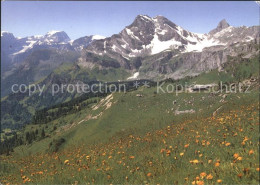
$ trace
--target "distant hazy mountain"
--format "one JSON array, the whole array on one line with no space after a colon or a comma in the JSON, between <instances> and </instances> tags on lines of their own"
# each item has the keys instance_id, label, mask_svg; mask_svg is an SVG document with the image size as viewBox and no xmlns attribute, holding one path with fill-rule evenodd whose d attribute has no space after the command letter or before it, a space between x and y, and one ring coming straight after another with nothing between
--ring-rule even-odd
<instances>
[{"instance_id":1,"label":"distant hazy mountain","mask_svg":"<svg viewBox=\"0 0 260 185\"><path fill-rule=\"evenodd\" d=\"M2 45L1 56L1 71L2 97L10 93L11 89L11 85L14 83L23 83L27 84L35 82L48 75L62 63L72 63L76 61L79 56L80 51L85 47L89 45L92 41L105 38L101 36L97 35L83 37L78 39L74 41L69 38L67 34L63 31L51 31L44 35L39 35L22 38L17 38L11 33L2 30L1 35L1 41Z\"/></svg>"},{"instance_id":2,"label":"distant hazy mountain","mask_svg":"<svg viewBox=\"0 0 260 185\"><path fill-rule=\"evenodd\" d=\"M85 47L89 44L94 40L101 39L105 38L101 36L89 36L80 38L74 41L72 41L64 31L51 31L47 33L44 35L39 35L22 38L17 38L11 33L2 30L1 35L1 41L3 46L2 49L2 54L6 56L8 61L4 60L5 63L9 64L18 63L24 60L26 56L28 56L33 50L42 49L47 49L54 48L63 51L72 51L79 50L78 47L81 48ZM89 39L84 39L84 38L88 38Z\"/></svg>"}]
</instances>

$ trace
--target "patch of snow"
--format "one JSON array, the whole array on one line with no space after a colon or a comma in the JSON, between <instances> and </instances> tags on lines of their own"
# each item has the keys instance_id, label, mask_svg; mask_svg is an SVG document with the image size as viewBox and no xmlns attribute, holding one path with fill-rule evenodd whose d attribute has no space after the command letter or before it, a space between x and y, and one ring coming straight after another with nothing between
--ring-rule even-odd
<instances>
[{"instance_id":1,"label":"patch of snow","mask_svg":"<svg viewBox=\"0 0 260 185\"><path fill-rule=\"evenodd\" d=\"M189 35L185 38L189 41L194 42L198 42L198 37L197 39L196 35L192 34L192 36Z\"/></svg>"},{"instance_id":2,"label":"patch of snow","mask_svg":"<svg viewBox=\"0 0 260 185\"><path fill-rule=\"evenodd\" d=\"M99 40L107 38L106 37L99 35L93 35L92 38L92 40Z\"/></svg>"},{"instance_id":3,"label":"patch of snow","mask_svg":"<svg viewBox=\"0 0 260 185\"><path fill-rule=\"evenodd\" d=\"M11 33L7 31L1 31L1 36L3 36L3 34L7 33Z\"/></svg>"},{"instance_id":4,"label":"patch of snow","mask_svg":"<svg viewBox=\"0 0 260 185\"><path fill-rule=\"evenodd\" d=\"M125 56L122 55L122 57L128 60L129 60L129 58Z\"/></svg>"},{"instance_id":5,"label":"patch of snow","mask_svg":"<svg viewBox=\"0 0 260 185\"><path fill-rule=\"evenodd\" d=\"M104 51L106 54L106 41L104 41Z\"/></svg>"},{"instance_id":6,"label":"patch of snow","mask_svg":"<svg viewBox=\"0 0 260 185\"><path fill-rule=\"evenodd\" d=\"M135 79L139 76L139 72L137 72L133 74L134 75L126 79L128 80L133 79Z\"/></svg>"},{"instance_id":7,"label":"patch of snow","mask_svg":"<svg viewBox=\"0 0 260 185\"><path fill-rule=\"evenodd\" d=\"M30 44L26 46L23 46L23 49L15 53L12 54L15 55L25 52L29 49L32 49L33 47L33 45L38 41L25 41Z\"/></svg>"},{"instance_id":8,"label":"patch of snow","mask_svg":"<svg viewBox=\"0 0 260 185\"><path fill-rule=\"evenodd\" d=\"M127 56L131 57L135 57L140 53L142 52L142 48L141 50L136 49L132 50L134 49L131 49L131 53Z\"/></svg>"},{"instance_id":9,"label":"patch of snow","mask_svg":"<svg viewBox=\"0 0 260 185\"><path fill-rule=\"evenodd\" d=\"M59 32L62 32L60 31L53 30L48 32L47 31L47 35L51 35L55 34Z\"/></svg>"},{"instance_id":10,"label":"patch of snow","mask_svg":"<svg viewBox=\"0 0 260 185\"><path fill-rule=\"evenodd\" d=\"M228 32L233 32L231 31L235 28L231 26L230 26L224 29L219 32L218 31L215 35L214 33L214 37L218 37L223 35L224 34Z\"/></svg>"},{"instance_id":11,"label":"patch of snow","mask_svg":"<svg viewBox=\"0 0 260 185\"><path fill-rule=\"evenodd\" d=\"M179 35L183 36L183 29L179 26L177 26L177 30L176 30Z\"/></svg>"},{"instance_id":12,"label":"patch of snow","mask_svg":"<svg viewBox=\"0 0 260 185\"><path fill-rule=\"evenodd\" d=\"M143 49L147 49L147 46L146 45L142 45Z\"/></svg>"},{"instance_id":13,"label":"patch of snow","mask_svg":"<svg viewBox=\"0 0 260 185\"><path fill-rule=\"evenodd\" d=\"M141 51L140 50L134 49L135 50L131 49L133 53L137 53Z\"/></svg>"},{"instance_id":14,"label":"patch of snow","mask_svg":"<svg viewBox=\"0 0 260 185\"><path fill-rule=\"evenodd\" d=\"M247 36L245 39L248 41L254 40L254 38L250 36Z\"/></svg>"},{"instance_id":15,"label":"patch of snow","mask_svg":"<svg viewBox=\"0 0 260 185\"><path fill-rule=\"evenodd\" d=\"M197 37L201 39L205 38L205 36L206 34L197 33L191 32L190 33L197 35L195 36L199 36Z\"/></svg>"},{"instance_id":16,"label":"patch of snow","mask_svg":"<svg viewBox=\"0 0 260 185\"><path fill-rule=\"evenodd\" d=\"M155 34L153 40L152 40L150 45L152 49L151 52L151 54L156 54L161 52L165 50L170 48L171 46L175 47L177 46L181 46L181 42L179 42L173 39L172 40L164 41L160 41L158 37L159 36Z\"/></svg>"},{"instance_id":17,"label":"patch of snow","mask_svg":"<svg viewBox=\"0 0 260 185\"><path fill-rule=\"evenodd\" d=\"M114 44L112 47L112 48L115 52L117 47L115 45Z\"/></svg>"},{"instance_id":18,"label":"patch of snow","mask_svg":"<svg viewBox=\"0 0 260 185\"><path fill-rule=\"evenodd\" d=\"M138 39L136 40L141 40L136 36L134 34L130 29L126 28L125 29L128 35L132 37L133 38Z\"/></svg>"},{"instance_id":19,"label":"patch of snow","mask_svg":"<svg viewBox=\"0 0 260 185\"><path fill-rule=\"evenodd\" d=\"M41 35L35 35L34 38L39 39L43 38L45 36Z\"/></svg>"},{"instance_id":20,"label":"patch of snow","mask_svg":"<svg viewBox=\"0 0 260 185\"><path fill-rule=\"evenodd\" d=\"M154 22L158 22L158 21L157 17L156 17L152 19Z\"/></svg>"},{"instance_id":21,"label":"patch of snow","mask_svg":"<svg viewBox=\"0 0 260 185\"><path fill-rule=\"evenodd\" d=\"M145 15L140 15L141 17L147 20L152 21L152 18L149 17Z\"/></svg>"},{"instance_id":22,"label":"patch of snow","mask_svg":"<svg viewBox=\"0 0 260 185\"><path fill-rule=\"evenodd\" d=\"M126 49L126 44L122 45L121 46Z\"/></svg>"},{"instance_id":23,"label":"patch of snow","mask_svg":"<svg viewBox=\"0 0 260 185\"><path fill-rule=\"evenodd\" d=\"M164 34L168 31L166 30L159 30L157 33L161 35L166 35Z\"/></svg>"},{"instance_id":24,"label":"patch of snow","mask_svg":"<svg viewBox=\"0 0 260 185\"><path fill-rule=\"evenodd\" d=\"M131 53L127 56L132 57L136 57L136 54L133 53L132 55Z\"/></svg>"},{"instance_id":25,"label":"patch of snow","mask_svg":"<svg viewBox=\"0 0 260 185\"><path fill-rule=\"evenodd\" d=\"M205 47L209 47L217 45L224 45L216 41L212 38L213 39L205 39L207 38L203 39L202 41L199 41L194 45L190 43L189 42L187 46L186 47L186 51L184 52L189 52L194 51L201 52Z\"/></svg>"}]
</instances>

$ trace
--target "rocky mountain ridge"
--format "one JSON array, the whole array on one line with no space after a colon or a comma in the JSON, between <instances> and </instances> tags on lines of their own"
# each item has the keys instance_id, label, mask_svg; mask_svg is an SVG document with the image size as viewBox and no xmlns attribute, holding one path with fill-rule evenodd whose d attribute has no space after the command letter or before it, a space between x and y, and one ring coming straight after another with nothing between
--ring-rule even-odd
<instances>
[{"instance_id":1,"label":"rocky mountain ridge","mask_svg":"<svg viewBox=\"0 0 260 185\"><path fill-rule=\"evenodd\" d=\"M259 33L259 26L245 27L247 26L237 27L230 26L225 19L221 21L215 29L206 34L199 34L190 32L184 29L162 16L157 16L153 18L146 15L138 15L133 22L119 33L104 39L95 41L88 46L83 53L78 63L81 66L91 68L98 66L101 68L105 68L109 67L116 68L120 67L132 71L134 78L154 78L158 77L163 78L165 77L180 78L190 75L196 75L206 70L210 70L216 68L221 64L226 62L227 55L231 54L234 55L233 46L240 47L251 42L258 43ZM100 56L105 56L115 61L107 65L99 61L93 60L93 55ZM193 58L192 61L184 61L180 60L174 64L170 61L176 61L179 57L188 55L193 56L205 56L205 52L208 57L205 58L189 57L185 59ZM224 56L212 63L212 60L215 60L213 56L220 51ZM164 62L163 64L156 59L158 55L163 56L167 55L167 58L162 57ZM137 57L141 60L138 65L132 63ZM180 74L179 68L187 72L181 72ZM199 62L203 67L202 67L197 67ZM225 52L228 50L232 50L232 52ZM200 60L205 61L201 64ZM166 54L171 52L170 56ZM255 50L251 52L256 52Z\"/></svg>"},{"instance_id":2,"label":"rocky mountain ridge","mask_svg":"<svg viewBox=\"0 0 260 185\"><path fill-rule=\"evenodd\" d=\"M80 67L92 69L96 67L100 69L115 68L120 68L132 74L128 79L145 78L153 79L158 78L181 78L188 75L192 76L211 69L219 68L220 64L225 63L228 55L235 55L240 53L235 47L241 48L253 42L257 44L259 36L259 26L245 27L247 26L236 27L230 26L225 19L219 22L216 28L206 34L199 34L188 31L172 22L163 16L157 16L152 18L146 15L138 15L133 22L133 23L125 27L122 31L107 38L100 36L90 36L82 37L73 41L68 36L64 31L51 31L43 36L35 36L23 38L15 38L12 33L5 32L1 32L1 41L5 43L2 48L2 69L4 73L8 70L8 65L18 63L25 60L33 51L41 49L54 49L59 53L72 51L82 55L76 62ZM248 51L256 53L258 49L253 49ZM221 57L217 57L215 53L220 53Z\"/></svg>"}]
</instances>

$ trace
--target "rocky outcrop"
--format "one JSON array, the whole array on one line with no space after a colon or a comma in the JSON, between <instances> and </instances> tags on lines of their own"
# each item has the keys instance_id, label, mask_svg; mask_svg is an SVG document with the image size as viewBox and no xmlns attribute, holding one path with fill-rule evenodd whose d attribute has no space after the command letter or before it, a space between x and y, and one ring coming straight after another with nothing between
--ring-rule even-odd
<instances>
[{"instance_id":1,"label":"rocky outcrop","mask_svg":"<svg viewBox=\"0 0 260 185\"><path fill-rule=\"evenodd\" d=\"M222 30L229 27L230 26L225 19L224 19L220 21L217 27L218 28L216 28L209 32L209 34L214 34L221 31Z\"/></svg>"}]
</instances>

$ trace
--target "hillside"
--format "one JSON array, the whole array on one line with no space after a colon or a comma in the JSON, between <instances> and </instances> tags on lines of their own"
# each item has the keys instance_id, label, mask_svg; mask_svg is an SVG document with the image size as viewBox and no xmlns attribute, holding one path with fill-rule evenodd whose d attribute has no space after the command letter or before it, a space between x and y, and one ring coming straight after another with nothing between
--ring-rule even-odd
<instances>
[{"instance_id":1,"label":"hillside","mask_svg":"<svg viewBox=\"0 0 260 185\"><path fill-rule=\"evenodd\" d=\"M248 63L248 61L232 62L226 64L225 69L231 73L213 71L196 77L177 81L167 80L161 88L165 89L169 84L194 83L218 83L221 79L225 79L231 84L240 81L246 84L250 83L249 93L245 93L245 89L239 93L223 92L209 93L205 92L181 93L157 93L157 86L152 86L148 88L143 86L125 93L113 93L104 97L95 97L73 104L67 104L60 107L75 108L76 110L44 124L37 123L27 126L18 136L24 138L24 144L14 148L14 152L10 152L9 156L1 155L1 177L4 183L15 183L74 184L86 182L102 184L111 183L132 183L136 184L149 183L174 183L186 184L221 183L228 184L232 183L243 184L248 183L253 184L259 182L259 165L258 140L259 122L258 85L257 81L249 82L250 77L258 77L258 69L250 67L259 65L257 58ZM26 133L34 132L38 131L33 140L28 140ZM58 108L54 107L46 111L59 114ZM45 135L40 133L44 129Z\"/></svg>"}]
</instances>

